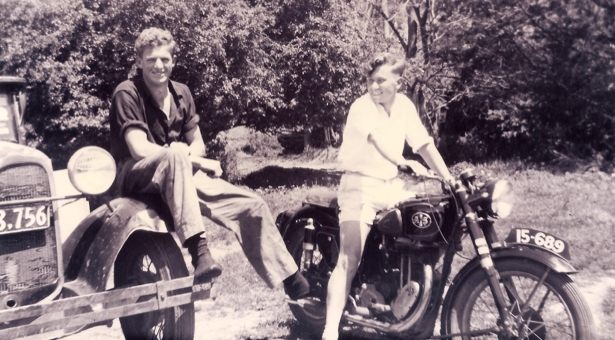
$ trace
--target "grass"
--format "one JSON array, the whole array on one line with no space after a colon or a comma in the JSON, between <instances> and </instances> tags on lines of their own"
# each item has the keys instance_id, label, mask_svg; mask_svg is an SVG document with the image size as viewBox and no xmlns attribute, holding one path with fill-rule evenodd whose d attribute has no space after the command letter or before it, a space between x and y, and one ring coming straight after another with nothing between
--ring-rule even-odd
<instances>
[{"instance_id":1,"label":"grass","mask_svg":"<svg viewBox=\"0 0 615 340\"><path fill-rule=\"evenodd\" d=\"M479 179L500 178L511 181L516 193L517 200L511 216L496 223L500 235L503 239L513 227L522 227L542 230L560 237L570 244L573 265L582 273L592 275L602 275L605 270L615 270L615 208L613 204L615 193L615 178L602 172L557 173L549 170L527 167L521 162L495 162L481 165L459 164L452 167L452 173L459 174L464 168L473 167ZM298 325L284 301L281 286L271 290L261 281L241 252L234 252L220 260L225 270L218 282L219 289L216 305L227 310L236 311L257 310L261 312L259 326L253 329L245 330L240 334L240 339L311 339L307 331ZM251 172L242 179L242 185L260 194L268 204L274 216L285 210L299 207L306 194L313 186L320 185L336 188L339 181L339 173L328 170L286 168L270 165ZM613 334L615 327L615 289L611 289L602 304L602 310L609 320L600 326L599 334ZM208 234L214 246L227 246L235 242L232 233L216 226L208 225ZM438 185L428 184L415 186L430 191L438 190ZM472 255L470 251L463 251L468 255Z\"/></svg>"},{"instance_id":2,"label":"grass","mask_svg":"<svg viewBox=\"0 0 615 340\"><path fill-rule=\"evenodd\" d=\"M477 171L485 174L481 177L505 178L512 182L516 195L516 201L513 212L509 218L502 220L497 224L502 236L506 235L511 228L522 227L542 230L555 235L569 242L573 265L579 270L595 273L615 269L615 207L612 202L615 195L615 178L601 172L570 173L556 174L549 171L534 169L524 169L517 163L507 164L499 162L488 165L477 166Z\"/></svg>"}]
</instances>

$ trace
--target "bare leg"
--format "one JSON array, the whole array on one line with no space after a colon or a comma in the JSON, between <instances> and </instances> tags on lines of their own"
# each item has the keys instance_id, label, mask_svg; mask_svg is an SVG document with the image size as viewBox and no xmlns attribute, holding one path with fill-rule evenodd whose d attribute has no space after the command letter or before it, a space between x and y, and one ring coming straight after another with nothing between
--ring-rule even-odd
<instances>
[{"instance_id":1,"label":"bare leg","mask_svg":"<svg viewBox=\"0 0 615 340\"><path fill-rule=\"evenodd\" d=\"M325 340L336 340L338 337L339 325L346 303L350 290L352 281L358 269L367 235L370 227L369 225L358 221L341 222L340 229L340 252L337 264L331 275L328 285L327 296L326 323L322 339Z\"/></svg>"}]
</instances>

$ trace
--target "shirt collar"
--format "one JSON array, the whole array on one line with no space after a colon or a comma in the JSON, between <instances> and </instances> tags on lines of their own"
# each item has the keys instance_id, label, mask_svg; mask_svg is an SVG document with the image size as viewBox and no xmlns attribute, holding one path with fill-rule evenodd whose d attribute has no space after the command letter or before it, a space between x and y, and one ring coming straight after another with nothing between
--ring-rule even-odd
<instances>
[{"instance_id":1,"label":"shirt collar","mask_svg":"<svg viewBox=\"0 0 615 340\"><path fill-rule=\"evenodd\" d=\"M369 101L374 107L380 115L389 119L393 119L396 115L398 103L399 102L397 99L398 95L396 92L394 101L391 107L391 113L389 117L389 115L386 111L383 105L382 105L378 103L374 102L370 94L368 92L366 95Z\"/></svg>"},{"instance_id":2,"label":"shirt collar","mask_svg":"<svg viewBox=\"0 0 615 340\"><path fill-rule=\"evenodd\" d=\"M180 107L180 103L183 98L183 95L175 90L175 82L171 80L169 80L168 84L169 90L178 108ZM145 83L144 79L141 75L138 79L141 86L145 95L148 100L153 100L152 95L149 89Z\"/></svg>"}]
</instances>

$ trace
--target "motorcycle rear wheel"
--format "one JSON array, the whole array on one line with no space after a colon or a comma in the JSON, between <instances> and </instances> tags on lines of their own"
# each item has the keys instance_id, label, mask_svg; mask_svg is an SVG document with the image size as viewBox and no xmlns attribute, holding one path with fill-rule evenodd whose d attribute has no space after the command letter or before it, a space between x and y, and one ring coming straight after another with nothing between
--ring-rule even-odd
<instances>
[{"instance_id":1,"label":"motorcycle rear wheel","mask_svg":"<svg viewBox=\"0 0 615 340\"><path fill-rule=\"evenodd\" d=\"M588 340L595 339L595 328L589 307L577 287L568 275L551 272L534 294L529 305L530 309L521 315L524 321L523 329L528 333L524 339L535 340L549 339L568 340ZM457 288L449 308L442 311L442 334L452 334L492 328L502 323L483 270L479 267L470 274ZM514 298L508 297L508 307L514 319L519 319L518 305L523 305L547 269L544 265L535 262L518 259L503 259L495 262L502 281L513 284L521 300L519 304L513 303ZM502 336L497 334L456 337L450 339L506 339Z\"/></svg>"},{"instance_id":2,"label":"motorcycle rear wheel","mask_svg":"<svg viewBox=\"0 0 615 340\"><path fill-rule=\"evenodd\" d=\"M115 262L114 278L115 286L131 286L184 277L189 275L183 256L171 235L144 233L135 233L126 241ZM154 339L158 340L175 339L190 340L194 338L195 324L195 318L194 303L178 306L156 311L120 318L121 328L126 339Z\"/></svg>"}]
</instances>

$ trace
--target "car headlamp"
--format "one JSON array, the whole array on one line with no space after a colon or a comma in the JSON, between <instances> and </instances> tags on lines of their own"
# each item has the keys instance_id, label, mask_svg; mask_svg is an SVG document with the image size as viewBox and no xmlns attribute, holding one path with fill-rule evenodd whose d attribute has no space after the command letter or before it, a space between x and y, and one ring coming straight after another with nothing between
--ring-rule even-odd
<instances>
[{"instance_id":1,"label":"car headlamp","mask_svg":"<svg viewBox=\"0 0 615 340\"><path fill-rule=\"evenodd\" d=\"M512 210L513 205L514 201L514 196L513 192L512 185L509 181L503 180L498 180L487 183L485 187L490 198L490 212L495 216L501 218L505 218L509 216Z\"/></svg>"},{"instance_id":2,"label":"car headlamp","mask_svg":"<svg viewBox=\"0 0 615 340\"><path fill-rule=\"evenodd\" d=\"M67 166L69 178L74 187L84 194L94 195L104 193L109 189L115 180L116 170L116 165L112 156L105 150L99 147L91 146L79 149L70 159Z\"/></svg>"}]
</instances>

